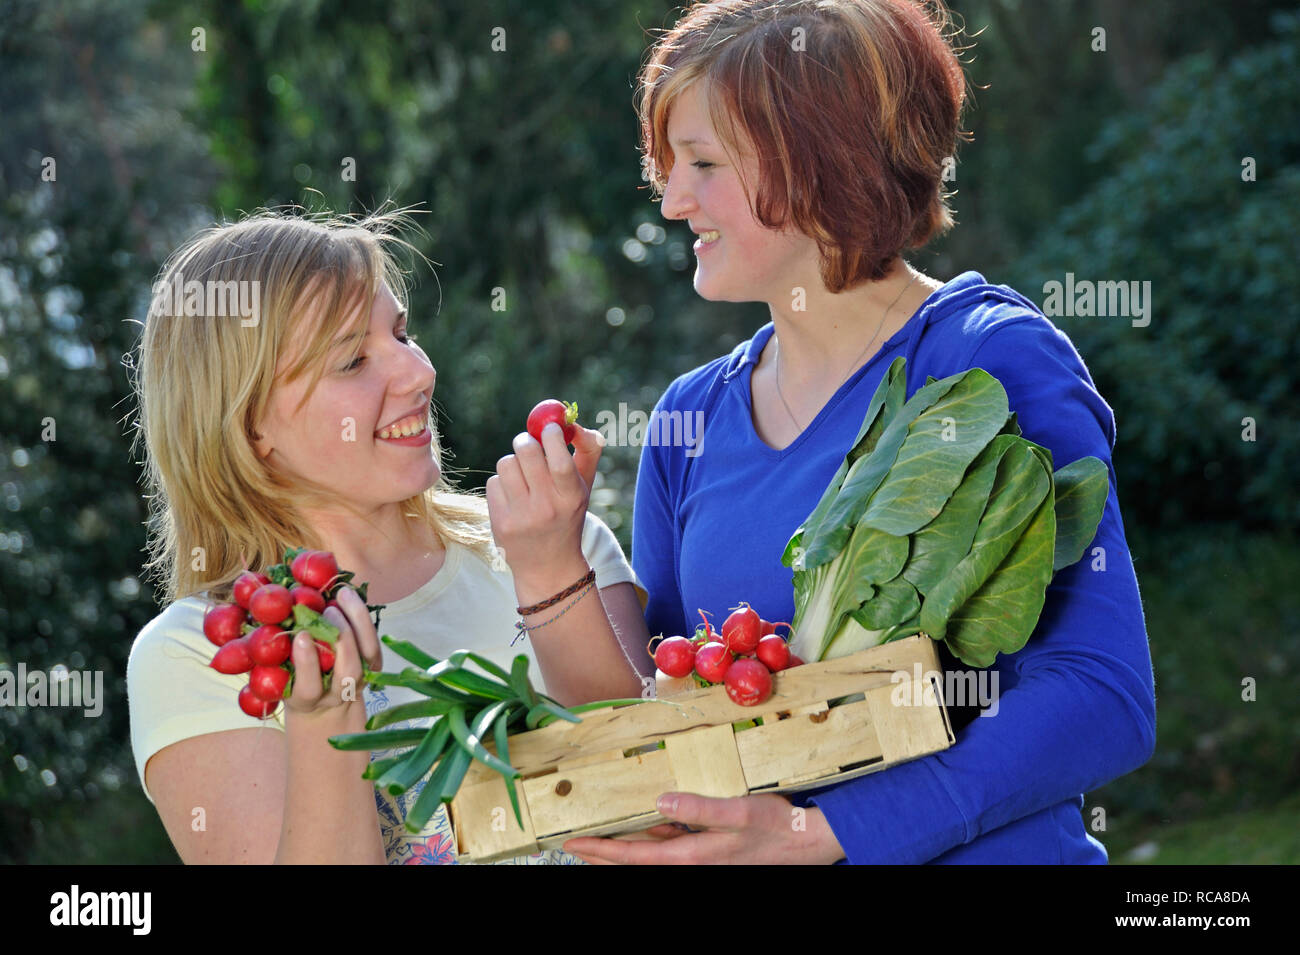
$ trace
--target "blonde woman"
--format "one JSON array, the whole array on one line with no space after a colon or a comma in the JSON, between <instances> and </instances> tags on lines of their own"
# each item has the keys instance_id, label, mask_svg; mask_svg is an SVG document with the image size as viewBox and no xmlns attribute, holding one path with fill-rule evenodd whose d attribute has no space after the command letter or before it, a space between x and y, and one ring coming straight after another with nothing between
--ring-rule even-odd
<instances>
[{"instance_id":1,"label":"blonde woman","mask_svg":"<svg viewBox=\"0 0 1300 955\"><path fill-rule=\"evenodd\" d=\"M327 737L363 730L367 715L413 697L400 689L347 694L348 677L359 680L363 658L372 668L399 669L407 665L383 645L359 595L346 588L326 614L341 631L331 691L324 693L314 650L304 634L294 639L294 691L272 720L246 717L235 701L245 677L221 675L207 666L215 650L201 630L209 602L228 599L240 571L277 563L289 544L325 549L369 585L369 602L386 604L381 630L439 657L464 646L506 665L518 652L529 655L531 679L563 704L639 695L643 686L628 653L645 654L644 592L608 528L586 511L601 444L599 433L579 428L572 457L554 425L540 443L521 433L480 496L455 492L442 473L439 439L430 409L436 369L408 331L405 287L393 254L405 215L388 211L362 219L263 213L195 235L165 265L138 346L135 380L151 510L149 565L165 596L166 608L138 635L127 666L132 742L140 779L183 861L190 863L412 863L453 861L454 847L442 807L420 834L407 833L404 819L419 790L394 799L360 776L371 754L334 751ZM515 645L517 610L544 601L588 575L596 579L569 599L522 620L529 631ZM579 861L556 850L513 861L536 864Z\"/></svg>"}]
</instances>

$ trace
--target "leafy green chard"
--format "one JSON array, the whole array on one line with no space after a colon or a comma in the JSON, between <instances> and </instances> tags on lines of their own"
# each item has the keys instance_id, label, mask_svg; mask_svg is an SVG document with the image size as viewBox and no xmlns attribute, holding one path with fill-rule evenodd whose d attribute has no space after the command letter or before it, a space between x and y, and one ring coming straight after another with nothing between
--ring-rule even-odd
<instances>
[{"instance_id":1,"label":"leafy green chard","mask_svg":"<svg viewBox=\"0 0 1300 955\"><path fill-rule=\"evenodd\" d=\"M793 569L796 612L792 650L809 661L838 657L921 632L946 643L954 656L971 666L989 666L999 652L1012 653L1022 648L1036 625L1053 573L1076 562L1095 535L1109 490L1104 462L1087 456L1054 472L1050 451L1024 438L1001 383L979 368L928 383L905 402L905 362L901 357L892 363L869 405L860 433L813 512L789 540L782 562Z\"/></svg>"}]
</instances>

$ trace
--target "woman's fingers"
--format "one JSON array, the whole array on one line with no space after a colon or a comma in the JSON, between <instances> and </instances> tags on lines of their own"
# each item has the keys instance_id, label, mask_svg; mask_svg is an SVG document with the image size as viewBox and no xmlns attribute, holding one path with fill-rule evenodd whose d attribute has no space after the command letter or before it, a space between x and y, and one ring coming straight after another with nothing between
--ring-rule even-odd
<instances>
[{"instance_id":1,"label":"woman's fingers","mask_svg":"<svg viewBox=\"0 0 1300 955\"><path fill-rule=\"evenodd\" d=\"M500 483L508 502L512 508L517 507L519 502L526 500L529 492L529 488L520 465L517 455L507 455L499 460L497 464L497 476L501 479Z\"/></svg>"},{"instance_id":2,"label":"woman's fingers","mask_svg":"<svg viewBox=\"0 0 1300 955\"><path fill-rule=\"evenodd\" d=\"M549 455L528 433L520 433L514 440L513 445L515 453L513 457L520 467L530 493L538 497L538 504L545 500L546 492L553 484L553 477L549 470Z\"/></svg>"},{"instance_id":3,"label":"woman's fingers","mask_svg":"<svg viewBox=\"0 0 1300 955\"><path fill-rule=\"evenodd\" d=\"M585 499L590 484L583 484L583 477L576 466L575 458L569 454L562 430L558 424L548 424L542 433L542 439L546 464L549 473L548 477L562 500L572 503ZM578 432L575 432L575 443L579 440Z\"/></svg>"},{"instance_id":4,"label":"woman's fingers","mask_svg":"<svg viewBox=\"0 0 1300 955\"><path fill-rule=\"evenodd\" d=\"M344 614L356 640L359 656L365 660L370 669L377 670L382 669L382 654L377 632L365 603L353 588L346 586L341 588L335 598L337 604Z\"/></svg>"},{"instance_id":5,"label":"woman's fingers","mask_svg":"<svg viewBox=\"0 0 1300 955\"><path fill-rule=\"evenodd\" d=\"M353 688L353 699L359 698L356 694L361 675L361 657L349 622L338 607L327 607L323 615L328 621L340 630L335 647L336 656L329 696L331 706L343 702L342 693L349 679Z\"/></svg>"},{"instance_id":6,"label":"woman's fingers","mask_svg":"<svg viewBox=\"0 0 1300 955\"><path fill-rule=\"evenodd\" d=\"M603 435L599 431L578 427L575 433L573 462L588 491L592 488L597 470L597 466L605 443Z\"/></svg>"},{"instance_id":7,"label":"woman's fingers","mask_svg":"<svg viewBox=\"0 0 1300 955\"><path fill-rule=\"evenodd\" d=\"M499 476L495 474L486 481L485 492L490 525L492 529L494 538L500 547L499 531L507 527L511 516L511 509Z\"/></svg>"},{"instance_id":8,"label":"woman's fingers","mask_svg":"<svg viewBox=\"0 0 1300 955\"><path fill-rule=\"evenodd\" d=\"M382 668L382 659L375 630L364 602L354 590L342 587L335 599L339 605L327 607L321 616L340 631L334 646L335 657L328 693L324 688L324 678L320 669L319 653L314 639L305 630L296 634L291 647L291 657L295 669L294 686L286 705L297 711L306 713L317 712L360 699L363 651L373 670Z\"/></svg>"},{"instance_id":9,"label":"woman's fingers","mask_svg":"<svg viewBox=\"0 0 1300 955\"><path fill-rule=\"evenodd\" d=\"M291 648L291 655L294 666L294 683L288 702L295 710L313 710L319 703L324 690L316 651L310 635L304 630L295 635Z\"/></svg>"}]
</instances>

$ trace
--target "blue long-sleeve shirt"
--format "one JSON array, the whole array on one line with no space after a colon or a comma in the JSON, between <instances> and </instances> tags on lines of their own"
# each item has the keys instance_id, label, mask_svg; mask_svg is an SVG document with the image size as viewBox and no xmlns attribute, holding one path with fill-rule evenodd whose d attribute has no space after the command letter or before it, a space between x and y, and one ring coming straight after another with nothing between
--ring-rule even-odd
<instances>
[{"instance_id":1,"label":"blue long-sleeve shirt","mask_svg":"<svg viewBox=\"0 0 1300 955\"><path fill-rule=\"evenodd\" d=\"M1111 488L1096 537L1079 562L1055 575L1036 630L1023 650L995 661L999 691L995 715L974 718L946 751L793 798L796 804L819 806L851 863L1106 863L1106 852L1083 824L1083 794L1146 763L1155 748L1155 707L1153 674L1137 583L1124 535L1111 457L1115 420L1070 341L1032 303L1008 287L989 285L979 273L966 272L934 292L916 314L843 386L792 444L778 452L764 443L753 428L750 375L774 328L768 324L731 353L674 380L656 406L656 414L704 415L695 447L646 442L640 461L633 520L633 567L649 591L646 618L651 634L690 634L706 609L717 625L743 599L768 620L793 620L792 572L780 562L787 541L815 506L857 434L868 404L892 359L905 355L909 397L927 381L979 366L1002 381L1025 437L1051 450L1056 468L1091 454L1107 464ZM672 432L663 426L649 433L661 439Z\"/></svg>"}]
</instances>

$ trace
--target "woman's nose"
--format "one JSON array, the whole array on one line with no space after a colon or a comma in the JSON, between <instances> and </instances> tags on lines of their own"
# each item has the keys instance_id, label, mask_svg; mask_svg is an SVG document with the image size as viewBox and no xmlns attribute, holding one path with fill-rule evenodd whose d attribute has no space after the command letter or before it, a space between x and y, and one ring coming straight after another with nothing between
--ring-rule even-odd
<instances>
[{"instance_id":1,"label":"woman's nose","mask_svg":"<svg viewBox=\"0 0 1300 955\"><path fill-rule=\"evenodd\" d=\"M674 220L684 219L694 206L694 200L685 183L685 176L681 173L681 164L676 164L669 176L660 206L662 215L667 219Z\"/></svg>"},{"instance_id":2,"label":"woman's nose","mask_svg":"<svg viewBox=\"0 0 1300 955\"><path fill-rule=\"evenodd\" d=\"M436 381L436 372L426 354L416 346L407 344L403 347L403 358L398 369L394 372L393 391L397 393L426 392L431 395Z\"/></svg>"}]
</instances>

